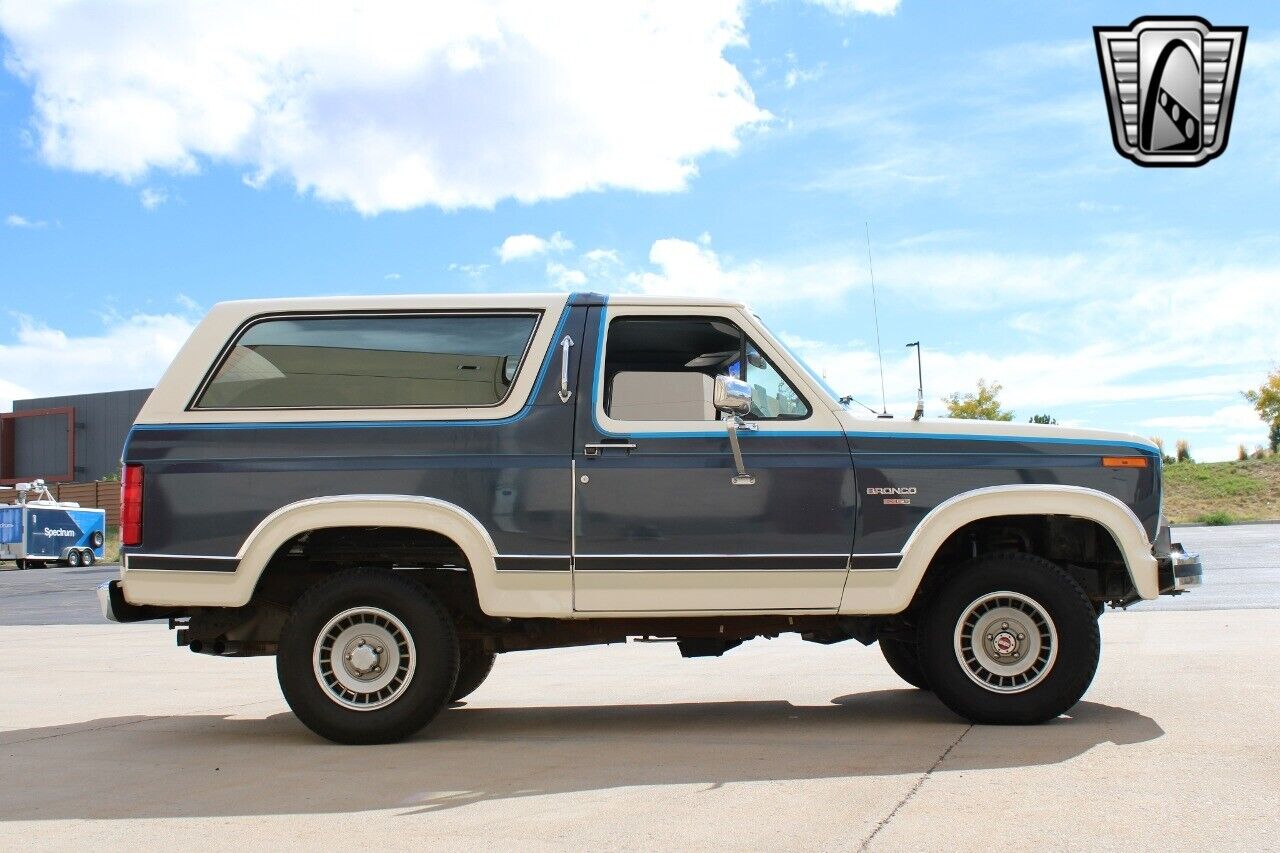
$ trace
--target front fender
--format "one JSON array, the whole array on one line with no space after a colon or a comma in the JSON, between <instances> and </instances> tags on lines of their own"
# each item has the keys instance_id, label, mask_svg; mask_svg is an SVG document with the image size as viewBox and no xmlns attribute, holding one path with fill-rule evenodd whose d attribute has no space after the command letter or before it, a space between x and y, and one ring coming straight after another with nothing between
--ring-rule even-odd
<instances>
[{"instance_id":1,"label":"front fender","mask_svg":"<svg viewBox=\"0 0 1280 853\"><path fill-rule=\"evenodd\" d=\"M1159 593L1157 562L1143 526L1129 507L1115 497L1096 490L1072 486L1023 484L988 487L965 492L939 504L924 517L908 539L896 569L851 570L842 598L840 612L844 614L888 614L901 612L909 606L936 552L953 533L967 524L984 518L1017 515L1062 515L1094 520L1109 532L1117 544L1135 588L1142 599L1154 599Z\"/></svg>"}]
</instances>

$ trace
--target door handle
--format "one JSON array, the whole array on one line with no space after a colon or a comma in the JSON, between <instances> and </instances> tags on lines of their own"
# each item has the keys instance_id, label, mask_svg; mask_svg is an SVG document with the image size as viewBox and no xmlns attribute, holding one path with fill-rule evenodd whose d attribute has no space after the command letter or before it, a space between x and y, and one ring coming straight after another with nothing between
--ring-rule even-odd
<instances>
[{"instance_id":1,"label":"door handle","mask_svg":"<svg viewBox=\"0 0 1280 853\"><path fill-rule=\"evenodd\" d=\"M618 442L610 442L588 443L584 445L584 455L591 457L599 456L601 451L609 449L621 449L629 452L637 448L637 444L627 441L622 441Z\"/></svg>"}]
</instances>

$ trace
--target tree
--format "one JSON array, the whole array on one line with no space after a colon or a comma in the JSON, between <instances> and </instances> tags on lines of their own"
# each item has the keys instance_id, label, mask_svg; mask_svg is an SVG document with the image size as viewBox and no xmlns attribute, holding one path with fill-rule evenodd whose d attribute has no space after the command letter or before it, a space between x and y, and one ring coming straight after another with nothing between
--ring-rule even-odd
<instances>
[{"instance_id":1,"label":"tree","mask_svg":"<svg viewBox=\"0 0 1280 853\"><path fill-rule=\"evenodd\" d=\"M1179 463L1195 463L1191 455L1189 447L1189 441L1184 439L1179 439L1176 444L1176 461Z\"/></svg>"},{"instance_id":2,"label":"tree","mask_svg":"<svg viewBox=\"0 0 1280 853\"><path fill-rule=\"evenodd\" d=\"M1260 418L1270 426L1269 439L1270 448L1273 453L1280 452L1280 367L1272 370L1259 388L1242 392L1246 400L1253 405Z\"/></svg>"},{"instance_id":3,"label":"tree","mask_svg":"<svg viewBox=\"0 0 1280 853\"><path fill-rule=\"evenodd\" d=\"M1058 423L1055 418L1048 414L1039 414L1031 417L1028 422L1034 424L1051 425L1055 425Z\"/></svg>"},{"instance_id":4,"label":"tree","mask_svg":"<svg viewBox=\"0 0 1280 853\"><path fill-rule=\"evenodd\" d=\"M981 377L977 384L977 392L972 394L953 393L942 399L947 408L947 416L952 418L997 421L1012 421L1014 412L1001 409L998 397L1003 387L997 382L993 382L989 385Z\"/></svg>"}]
</instances>

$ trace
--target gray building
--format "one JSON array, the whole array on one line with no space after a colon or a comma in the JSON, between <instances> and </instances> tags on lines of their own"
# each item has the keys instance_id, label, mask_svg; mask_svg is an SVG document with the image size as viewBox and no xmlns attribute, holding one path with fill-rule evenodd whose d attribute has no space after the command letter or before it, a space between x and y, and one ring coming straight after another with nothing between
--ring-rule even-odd
<instances>
[{"instance_id":1,"label":"gray building","mask_svg":"<svg viewBox=\"0 0 1280 853\"><path fill-rule=\"evenodd\" d=\"M118 472L124 439L152 389L133 390L16 400L11 413L0 413L0 485L38 478L53 482L92 481Z\"/></svg>"}]
</instances>

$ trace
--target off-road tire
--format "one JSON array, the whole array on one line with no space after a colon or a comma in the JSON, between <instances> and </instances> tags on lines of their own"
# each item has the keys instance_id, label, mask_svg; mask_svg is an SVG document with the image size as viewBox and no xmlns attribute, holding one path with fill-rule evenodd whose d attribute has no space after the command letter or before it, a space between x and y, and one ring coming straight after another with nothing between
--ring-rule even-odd
<instances>
[{"instance_id":1,"label":"off-road tire","mask_svg":"<svg viewBox=\"0 0 1280 853\"><path fill-rule=\"evenodd\" d=\"M458 675L459 653L455 626L446 609L431 592L389 571L361 568L342 571L312 586L296 601L282 631L277 659L277 673L284 698L300 721L322 737L344 744L372 744L398 741L422 729L447 703ZM354 608L373 608L390 615L404 627L414 649L414 666L403 687L388 704L371 709L353 709L342 704L323 684L314 660L321 633L336 616Z\"/></svg>"},{"instance_id":2,"label":"off-road tire","mask_svg":"<svg viewBox=\"0 0 1280 853\"><path fill-rule=\"evenodd\" d=\"M910 685L922 690L931 690L919 661L917 644L909 641L881 637L878 644L883 655L890 668L901 678Z\"/></svg>"},{"instance_id":3,"label":"off-road tire","mask_svg":"<svg viewBox=\"0 0 1280 853\"><path fill-rule=\"evenodd\" d=\"M491 672L497 657L496 652L486 651L479 643L467 642L460 646L460 660L458 676L450 698L451 703L460 701L478 689Z\"/></svg>"},{"instance_id":4,"label":"off-road tire","mask_svg":"<svg viewBox=\"0 0 1280 853\"><path fill-rule=\"evenodd\" d=\"M1065 713L1081 699L1095 675L1100 655L1100 636L1094 607L1078 583L1058 565L1035 555L1011 552L982 556L960 567L938 586L919 629L920 664L925 677L938 698L957 714L979 724L1020 725L1041 723ZM1024 603L1029 601L1051 621L1039 630L1027 631L1038 638L1052 637L1052 643L1039 638L1041 651L1055 645L1053 656L1045 665L1013 678L990 679L991 670L984 669L972 643L984 640L987 634L975 630L982 622L974 620L972 642L965 643L961 633L968 630L959 624L964 615L979 612L970 606L1007 591ZM1017 686L1017 680L1038 673L1028 686ZM969 657L970 664L962 664L958 647ZM1034 627L1034 615L1025 621Z\"/></svg>"}]
</instances>

